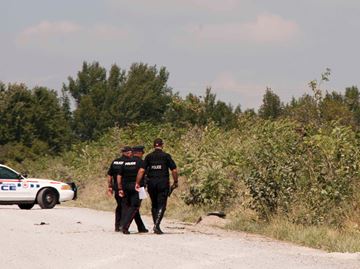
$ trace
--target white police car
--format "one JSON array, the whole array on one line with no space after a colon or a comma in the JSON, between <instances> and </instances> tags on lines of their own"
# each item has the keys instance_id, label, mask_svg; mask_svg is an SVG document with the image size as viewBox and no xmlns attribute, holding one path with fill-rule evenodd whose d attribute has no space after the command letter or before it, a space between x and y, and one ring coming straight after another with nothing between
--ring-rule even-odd
<instances>
[{"instance_id":1,"label":"white police car","mask_svg":"<svg viewBox=\"0 0 360 269\"><path fill-rule=\"evenodd\" d=\"M22 209L31 209L36 203L43 209L50 209L61 202L76 199L77 193L77 189L75 183L65 183L57 181L45 179L27 178L9 167L0 164L0 204L5 205L17 204Z\"/></svg>"}]
</instances>

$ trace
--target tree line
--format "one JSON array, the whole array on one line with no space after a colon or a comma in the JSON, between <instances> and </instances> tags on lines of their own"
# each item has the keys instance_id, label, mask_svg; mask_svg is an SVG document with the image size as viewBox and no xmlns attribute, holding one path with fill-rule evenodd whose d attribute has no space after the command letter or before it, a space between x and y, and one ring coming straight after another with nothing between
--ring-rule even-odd
<instances>
[{"instance_id":1,"label":"tree line","mask_svg":"<svg viewBox=\"0 0 360 269\"><path fill-rule=\"evenodd\" d=\"M222 128L228 129L241 128L241 117L257 117L270 120L290 118L304 125L335 121L358 130L360 126L360 93L356 86L346 88L344 94L335 91L323 93L320 89L321 83L327 81L330 74L329 70L323 74L319 82L315 80L309 84L314 93L313 95L306 94L299 98L294 98L288 103L283 103L278 96L269 88L265 91L262 104L257 112L253 109L242 111L239 105L235 107L218 99L209 87L202 96L190 94L183 98L168 85L169 72L163 67L152 66L142 63L135 63L127 70L121 68L114 63L108 71L97 62L89 63L85 61L75 77L69 77L62 87L62 92L60 96L53 90L43 87L37 87L30 89L25 84L8 84L0 83L0 160L13 159L20 162L26 158L34 158L39 155L50 154L58 154L70 148L72 144L82 141L96 140L111 127L121 127L146 122L154 124L169 123L182 127L191 126L203 126L213 123Z\"/></svg>"}]
</instances>

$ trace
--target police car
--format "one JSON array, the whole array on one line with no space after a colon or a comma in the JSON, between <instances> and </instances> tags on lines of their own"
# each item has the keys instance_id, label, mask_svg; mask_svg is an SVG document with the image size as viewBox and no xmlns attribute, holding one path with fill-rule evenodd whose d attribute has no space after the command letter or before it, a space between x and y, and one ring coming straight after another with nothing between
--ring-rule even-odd
<instances>
[{"instance_id":1,"label":"police car","mask_svg":"<svg viewBox=\"0 0 360 269\"><path fill-rule=\"evenodd\" d=\"M65 183L57 181L45 179L27 178L27 177L4 165L0 165L0 204L5 205L17 204L22 209L31 209L36 203L43 209L50 209L61 202L76 199L77 193L77 189L75 183Z\"/></svg>"}]
</instances>

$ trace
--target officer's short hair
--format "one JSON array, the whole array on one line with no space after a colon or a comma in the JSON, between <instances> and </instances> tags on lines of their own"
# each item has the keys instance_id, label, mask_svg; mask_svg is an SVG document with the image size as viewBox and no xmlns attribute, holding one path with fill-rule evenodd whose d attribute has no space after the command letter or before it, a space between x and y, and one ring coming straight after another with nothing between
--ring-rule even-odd
<instances>
[{"instance_id":1,"label":"officer's short hair","mask_svg":"<svg viewBox=\"0 0 360 269\"><path fill-rule=\"evenodd\" d=\"M144 153L144 149L145 147L141 145L137 145L139 146L134 146L132 149L133 152L140 152Z\"/></svg>"},{"instance_id":2,"label":"officer's short hair","mask_svg":"<svg viewBox=\"0 0 360 269\"><path fill-rule=\"evenodd\" d=\"M132 151L132 148L128 146L124 146L121 150L121 152L127 152Z\"/></svg>"},{"instance_id":3,"label":"officer's short hair","mask_svg":"<svg viewBox=\"0 0 360 269\"><path fill-rule=\"evenodd\" d=\"M156 138L154 141L154 147L158 147L163 145L163 140L160 138Z\"/></svg>"}]
</instances>

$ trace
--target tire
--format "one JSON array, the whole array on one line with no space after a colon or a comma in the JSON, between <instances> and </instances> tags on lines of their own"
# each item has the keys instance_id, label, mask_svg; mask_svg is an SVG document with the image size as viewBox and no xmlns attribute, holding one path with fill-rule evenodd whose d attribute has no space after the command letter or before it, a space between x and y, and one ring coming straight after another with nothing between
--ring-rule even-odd
<instances>
[{"instance_id":1,"label":"tire","mask_svg":"<svg viewBox=\"0 0 360 269\"><path fill-rule=\"evenodd\" d=\"M38 194L37 198L37 202L42 209L52 209L58 202L58 195L56 191L52 189L48 188L44 188L46 189L42 189Z\"/></svg>"},{"instance_id":2,"label":"tire","mask_svg":"<svg viewBox=\"0 0 360 269\"><path fill-rule=\"evenodd\" d=\"M19 208L24 210L28 210L32 209L32 208L34 205L34 203L30 204L30 203L26 204L18 204L18 206Z\"/></svg>"}]
</instances>

